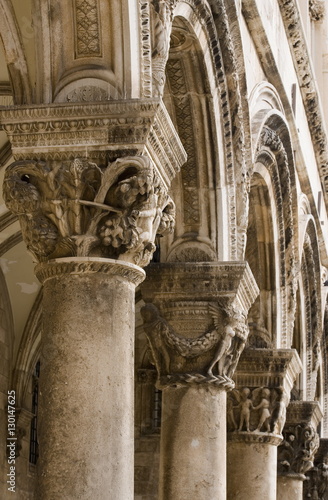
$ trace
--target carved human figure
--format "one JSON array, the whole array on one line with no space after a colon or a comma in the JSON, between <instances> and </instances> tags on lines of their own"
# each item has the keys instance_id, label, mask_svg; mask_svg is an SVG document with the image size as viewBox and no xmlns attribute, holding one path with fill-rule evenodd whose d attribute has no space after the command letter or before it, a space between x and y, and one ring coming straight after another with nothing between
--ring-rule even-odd
<instances>
[{"instance_id":1,"label":"carved human figure","mask_svg":"<svg viewBox=\"0 0 328 500\"><path fill-rule=\"evenodd\" d=\"M228 324L224 329L224 331L213 359L209 367L207 372L209 376L214 377L213 373L213 369L216 363L218 363L218 373L220 377L226 378L227 358L229 356L233 337L235 336L235 332L233 328Z\"/></svg>"},{"instance_id":2,"label":"carved human figure","mask_svg":"<svg viewBox=\"0 0 328 500\"><path fill-rule=\"evenodd\" d=\"M234 408L233 401L229 398L227 398L227 420L228 426L232 428L232 430L233 432L236 428L237 430L237 424L235 420L234 413Z\"/></svg>"},{"instance_id":3,"label":"carved human figure","mask_svg":"<svg viewBox=\"0 0 328 500\"><path fill-rule=\"evenodd\" d=\"M261 410L261 412L259 422L256 431L261 431L261 430L264 424L265 426L266 432L270 432L270 419L271 415L270 408L270 400L269 402L270 394L270 390L265 388L261 390L261 402L255 408L254 406L254 410Z\"/></svg>"},{"instance_id":4,"label":"carved human figure","mask_svg":"<svg viewBox=\"0 0 328 500\"><path fill-rule=\"evenodd\" d=\"M250 433L249 423L250 425L250 416L251 410L253 410L254 409L253 404L249 396L251 392L249 388L243 388L241 392L241 400L238 406L239 406L240 410L240 419L238 431L242 431L244 423L246 426L246 431Z\"/></svg>"}]
</instances>

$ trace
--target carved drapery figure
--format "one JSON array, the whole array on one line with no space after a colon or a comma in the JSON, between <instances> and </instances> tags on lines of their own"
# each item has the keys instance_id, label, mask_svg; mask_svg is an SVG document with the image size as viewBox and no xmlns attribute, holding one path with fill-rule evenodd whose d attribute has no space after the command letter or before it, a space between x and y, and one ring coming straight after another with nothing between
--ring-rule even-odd
<instances>
[{"instance_id":1,"label":"carved drapery figure","mask_svg":"<svg viewBox=\"0 0 328 500\"><path fill-rule=\"evenodd\" d=\"M72 161L35 162L21 161L13 163L6 171L3 188L5 202L8 208L19 217L25 242L29 251L38 262L64 257L100 257L124 260L142 266L148 264L155 249L154 241L157 234L165 234L173 229L175 212L174 204L146 156L120 158L103 169L94 163L78 158Z\"/></svg>"}]
</instances>

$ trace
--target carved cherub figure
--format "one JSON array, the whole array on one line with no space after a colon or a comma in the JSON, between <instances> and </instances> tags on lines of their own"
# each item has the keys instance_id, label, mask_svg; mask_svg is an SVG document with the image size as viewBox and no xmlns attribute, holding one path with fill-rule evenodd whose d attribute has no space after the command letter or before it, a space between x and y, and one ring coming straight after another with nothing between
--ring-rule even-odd
<instances>
[{"instance_id":1,"label":"carved cherub figure","mask_svg":"<svg viewBox=\"0 0 328 500\"><path fill-rule=\"evenodd\" d=\"M270 426L270 419L271 415L270 408L270 390L266 388L262 388L261 391L261 402L255 408L254 406L254 410L261 410L261 412L259 422L256 431L260 432L264 424L265 426L266 432L270 432L271 431Z\"/></svg>"},{"instance_id":2,"label":"carved cherub figure","mask_svg":"<svg viewBox=\"0 0 328 500\"><path fill-rule=\"evenodd\" d=\"M254 409L253 404L250 398L249 397L251 392L249 388L243 388L241 392L241 400L239 404L240 410L240 419L238 431L242 431L244 424L246 425L246 431L250 433L250 416L251 410L253 410Z\"/></svg>"}]
</instances>

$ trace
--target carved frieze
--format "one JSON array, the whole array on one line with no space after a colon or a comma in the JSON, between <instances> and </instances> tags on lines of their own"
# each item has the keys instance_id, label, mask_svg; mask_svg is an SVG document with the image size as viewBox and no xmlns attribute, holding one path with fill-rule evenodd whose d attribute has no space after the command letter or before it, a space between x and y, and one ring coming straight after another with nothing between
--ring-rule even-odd
<instances>
[{"instance_id":1,"label":"carved frieze","mask_svg":"<svg viewBox=\"0 0 328 500\"><path fill-rule=\"evenodd\" d=\"M175 212L174 204L167 194L167 190L157 174L149 158L142 156L117 160L103 169L83 158L68 162L14 162L6 171L3 187L5 201L8 208L19 217L24 239L28 249L38 263L65 257L98 257L123 260L142 266L148 264L155 249L154 241L157 234L162 234L173 229Z\"/></svg>"},{"instance_id":2,"label":"carved frieze","mask_svg":"<svg viewBox=\"0 0 328 500\"><path fill-rule=\"evenodd\" d=\"M227 414L228 432L244 432L256 434L262 433L273 434L280 436L285 422L286 414L286 406L289 401L289 397L281 387L275 388L259 387L251 389L247 387L244 387L239 390L235 389L228 395Z\"/></svg>"},{"instance_id":3,"label":"carved frieze","mask_svg":"<svg viewBox=\"0 0 328 500\"><path fill-rule=\"evenodd\" d=\"M228 395L227 412L228 437L230 441L267 442L277 445L282 441L282 433L286 418L286 412L290 399L290 393L297 375L301 369L301 363L296 351L292 349L281 350L269 349L246 349L241 356L234 377L236 388Z\"/></svg>"},{"instance_id":4,"label":"carved frieze","mask_svg":"<svg viewBox=\"0 0 328 500\"><path fill-rule=\"evenodd\" d=\"M234 387L232 377L248 336L247 315L248 309L258 293L257 287L246 263L205 264L187 263L182 266L171 264L152 265L147 272L148 279L141 291L146 304L141 310L144 322L144 328L148 338L159 377L158 382L159 387L175 386L206 383L227 388Z\"/></svg>"},{"instance_id":5,"label":"carved frieze","mask_svg":"<svg viewBox=\"0 0 328 500\"><path fill-rule=\"evenodd\" d=\"M284 440L278 448L278 473L281 475L303 475L313 468L314 457L319 447L319 437L316 429L322 417L322 412L318 402L292 401L287 410L287 417L286 424L283 431Z\"/></svg>"},{"instance_id":6,"label":"carved frieze","mask_svg":"<svg viewBox=\"0 0 328 500\"><path fill-rule=\"evenodd\" d=\"M162 101L154 99L147 100L113 101L79 104L65 104L53 106L36 106L32 108L8 108L0 111L0 121L10 140L15 160L25 159L42 160L72 160L77 157L85 157L103 162L133 155L146 155L151 157L163 181L169 186L171 181L186 159L186 154L172 122Z\"/></svg>"}]
</instances>

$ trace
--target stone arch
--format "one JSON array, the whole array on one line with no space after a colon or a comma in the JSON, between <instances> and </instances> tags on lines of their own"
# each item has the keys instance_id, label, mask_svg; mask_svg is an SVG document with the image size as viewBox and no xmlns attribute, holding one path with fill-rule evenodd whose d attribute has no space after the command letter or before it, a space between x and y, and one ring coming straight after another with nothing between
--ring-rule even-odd
<instances>
[{"instance_id":1,"label":"stone arch","mask_svg":"<svg viewBox=\"0 0 328 500\"><path fill-rule=\"evenodd\" d=\"M306 347L305 359L306 361L306 394L307 400L315 399L317 382L320 365L322 361L322 332L321 279L320 257L316 229L313 219L309 218L306 229L302 246L301 271L301 291L303 306L303 310L306 333L305 337Z\"/></svg>"},{"instance_id":2,"label":"stone arch","mask_svg":"<svg viewBox=\"0 0 328 500\"><path fill-rule=\"evenodd\" d=\"M249 346L254 348L273 348L277 343L277 326L276 322L277 310L276 271L277 265L275 257L275 230L273 222L274 218L274 208L272 205L272 186L264 169L259 165L252 176L249 199L249 208L247 241L245 257L251 268L259 288L260 292L249 313L249 321L250 333L248 341Z\"/></svg>"},{"instance_id":3,"label":"stone arch","mask_svg":"<svg viewBox=\"0 0 328 500\"><path fill-rule=\"evenodd\" d=\"M276 315L281 317L277 319L277 347L289 348L291 344L296 305L297 275L297 264L298 258L297 247L298 233L297 224L298 220L297 209L296 177L291 139L289 129L284 117L278 110L259 110L252 120L252 132L254 143L254 158L255 170L261 167L266 171L272 187L272 196L276 214L274 219L275 231L275 255L276 267L275 274L280 278L276 284L277 292L277 298Z\"/></svg>"},{"instance_id":4,"label":"stone arch","mask_svg":"<svg viewBox=\"0 0 328 500\"><path fill-rule=\"evenodd\" d=\"M195 0L182 0L177 2L172 26L171 47L166 67L167 81L164 98L188 155L187 163L182 169L181 177L173 184L176 199L183 198L178 211L175 240L170 240L164 246L164 259L186 261L233 260L244 257L245 221L247 217L247 200L248 178L245 144L245 137L249 135L246 118L247 107L243 100L241 89L245 83L241 63L237 64L231 32L236 13L232 7L228 13L223 2L211 2ZM166 248L172 244L170 256ZM236 188L243 196L236 197ZM198 202L201 195L203 203Z\"/></svg>"},{"instance_id":5,"label":"stone arch","mask_svg":"<svg viewBox=\"0 0 328 500\"><path fill-rule=\"evenodd\" d=\"M29 72L23 46L21 33L13 7L10 0L0 0L0 36L3 46L8 70L12 87L14 103L17 104L28 104L32 102L32 91L29 76Z\"/></svg>"}]
</instances>

